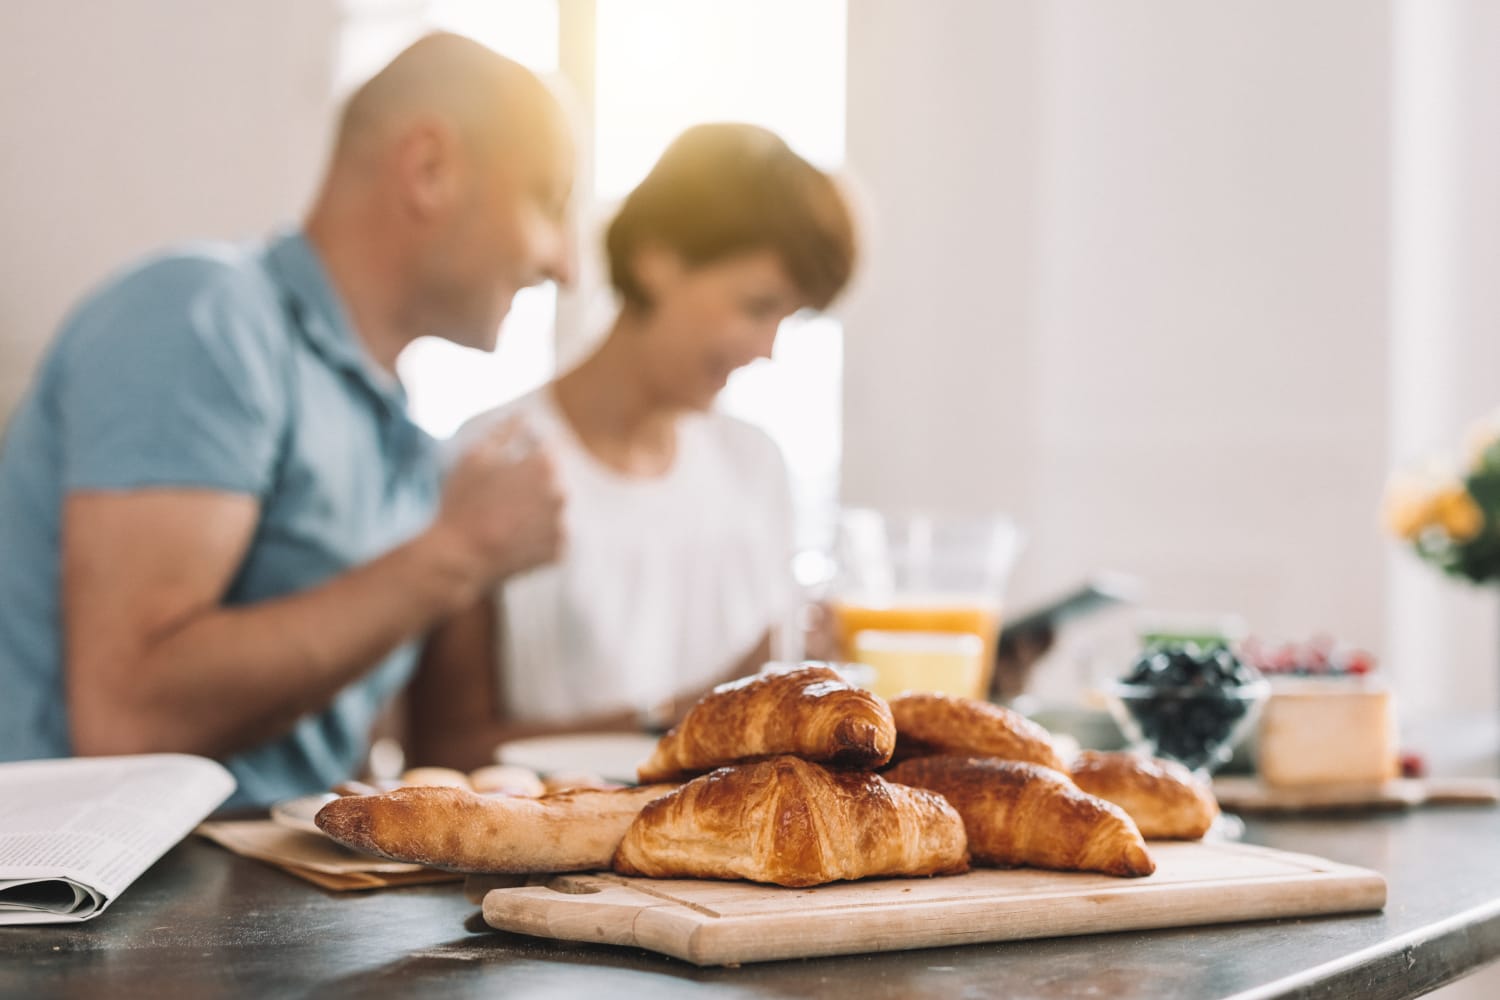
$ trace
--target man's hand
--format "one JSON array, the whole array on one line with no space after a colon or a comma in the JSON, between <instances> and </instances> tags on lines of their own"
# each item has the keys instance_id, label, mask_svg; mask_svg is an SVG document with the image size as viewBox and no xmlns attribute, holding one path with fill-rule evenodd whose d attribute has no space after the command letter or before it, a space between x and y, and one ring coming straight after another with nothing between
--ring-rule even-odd
<instances>
[{"instance_id":1,"label":"man's hand","mask_svg":"<svg viewBox=\"0 0 1500 1000\"><path fill-rule=\"evenodd\" d=\"M451 537L474 561L474 572L487 583L555 560L563 544L562 499L551 455L533 443L523 424L513 419L481 437L463 454L448 480L433 531Z\"/></svg>"}]
</instances>

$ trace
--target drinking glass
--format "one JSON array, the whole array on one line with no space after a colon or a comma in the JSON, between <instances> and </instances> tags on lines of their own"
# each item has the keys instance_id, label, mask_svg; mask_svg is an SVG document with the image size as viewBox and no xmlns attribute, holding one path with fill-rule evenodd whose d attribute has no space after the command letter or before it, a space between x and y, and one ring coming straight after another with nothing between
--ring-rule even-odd
<instances>
[{"instance_id":1,"label":"drinking glass","mask_svg":"<svg viewBox=\"0 0 1500 1000\"><path fill-rule=\"evenodd\" d=\"M987 694L992 678L1004 590L1023 539L1013 520L1003 515L960 515L925 512L899 514L868 508L847 508L840 513L833 549L834 574L830 587L830 602L842 658L876 667L875 691L892 695L900 689L932 690L981 699Z\"/></svg>"}]
</instances>

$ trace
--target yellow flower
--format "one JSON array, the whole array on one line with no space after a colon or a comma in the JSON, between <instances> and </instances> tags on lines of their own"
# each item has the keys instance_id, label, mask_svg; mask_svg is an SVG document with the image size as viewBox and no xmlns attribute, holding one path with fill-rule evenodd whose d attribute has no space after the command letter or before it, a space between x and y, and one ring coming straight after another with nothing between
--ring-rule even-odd
<instances>
[{"instance_id":1,"label":"yellow flower","mask_svg":"<svg viewBox=\"0 0 1500 1000\"><path fill-rule=\"evenodd\" d=\"M1386 526L1391 535L1412 543L1429 531L1440 531L1455 543L1464 544L1478 535L1484 527L1485 515L1463 484L1451 478L1412 477L1393 483L1388 491L1384 512Z\"/></svg>"},{"instance_id":2,"label":"yellow flower","mask_svg":"<svg viewBox=\"0 0 1500 1000\"><path fill-rule=\"evenodd\" d=\"M1392 481L1388 488L1383 510L1386 529L1396 537L1412 543L1431 525L1436 521L1437 513L1435 501L1438 490L1438 483L1433 477L1405 474Z\"/></svg>"},{"instance_id":3,"label":"yellow flower","mask_svg":"<svg viewBox=\"0 0 1500 1000\"><path fill-rule=\"evenodd\" d=\"M1467 490L1460 486L1447 488L1434 499L1434 504L1437 522L1448 536L1456 542L1462 544L1471 540L1479 534L1485 523L1484 514Z\"/></svg>"},{"instance_id":4,"label":"yellow flower","mask_svg":"<svg viewBox=\"0 0 1500 1000\"><path fill-rule=\"evenodd\" d=\"M1385 511L1385 520L1388 531L1395 536L1408 542L1415 541L1431 521L1432 504L1428 498L1409 494L1401 495L1393 493L1387 500Z\"/></svg>"}]
</instances>

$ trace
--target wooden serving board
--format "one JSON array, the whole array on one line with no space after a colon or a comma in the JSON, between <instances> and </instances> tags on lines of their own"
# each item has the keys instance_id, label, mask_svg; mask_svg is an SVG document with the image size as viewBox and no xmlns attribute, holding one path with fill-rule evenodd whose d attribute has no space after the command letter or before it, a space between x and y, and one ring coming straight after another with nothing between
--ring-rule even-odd
<instances>
[{"instance_id":1,"label":"wooden serving board","mask_svg":"<svg viewBox=\"0 0 1500 1000\"><path fill-rule=\"evenodd\" d=\"M1254 776L1226 776L1214 778L1213 792L1225 810L1252 813L1272 813L1411 808L1423 805L1493 805L1500 801L1500 781L1489 778L1398 779L1379 783L1318 785L1301 787L1269 787Z\"/></svg>"},{"instance_id":2,"label":"wooden serving board","mask_svg":"<svg viewBox=\"0 0 1500 1000\"><path fill-rule=\"evenodd\" d=\"M484 919L496 929L555 939L643 947L699 965L715 965L1335 913L1381 910L1386 898L1386 881L1377 873L1312 857L1241 844L1152 842L1157 873L1141 880L1027 869L977 869L961 876L835 883L810 889L790 889L739 882L642 879L602 873L558 876L541 885L495 889L484 898Z\"/></svg>"}]
</instances>

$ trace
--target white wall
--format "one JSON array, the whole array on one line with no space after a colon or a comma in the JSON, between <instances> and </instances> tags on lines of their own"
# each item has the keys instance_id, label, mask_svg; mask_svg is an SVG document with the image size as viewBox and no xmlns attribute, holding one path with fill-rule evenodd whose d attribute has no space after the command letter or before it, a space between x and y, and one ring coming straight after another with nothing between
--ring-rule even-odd
<instances>
[{"instance_id":1,"label":"white wall","mask_svg":"<svg viewBox=\"0 0 1500 1000\"><path fill-rule=\"evenodd\" d=\"M1383 546L1376 513L1385 472L1389 134L1388 14L1363 0L1322 0L1314 4L1241 0L1207 5L1173 0L1142 5L1051 4L1046 29L1047 172L1039 381L1046 504L1039 528L1045 562L1037 568L1059 585L1099 563L1130 568L1149 579L1154 604L1170 609L1241 612L1257 633L1296 638L1324 630L1367 647L1384 645Z\"/></svg>"},{"instance_id":2,"label":"white wall","mask_svg":"<svg viewBox=\"0 0 1500 1000\"><path fill-rule=\"evenodd\" d=\"M1039 8L1033 3L947 0L939 5L886 0L855 0L849 14L847 157L872 212L868 255L846 307L844 500L893 506L999 507L1034 522L1033 474L1036 462L1035 306L1040 141Z\"/></svg>"},{"instance_id":3,"label":"white wall","mask_svg":"<svg viewBox=\"0 0 1500 1000\"><path fill-rule=\"evenodd\" d=\"M166 243L193 237L251 237L302 215L320 166L330 114L337 0L135 0L129 4L84 0L0 3L0 120L6 131L0 154L0 425L9 414L63 313L84 289L133 256Z\"/></svg>"},{"instance_id":4,"label":"white wall","mask_svg":"<svg viewBox=\"0 0 1500 1000\"><path fill-rule=\"evenodd\" d=\"M1496 648L1486 598L1477 598L1415 566L1435 600L1424 609L1387 607L1391 547L1379 531L1378 504L1392 458L1392 402L1410 376L1392 369L1394 52L1391 8L1358 0L1269 0L917 4L874 0L851 14L849 159L880 211L871 271L848 309L845 496L852 501L891 505L989 506L1016 511L1032 530L1032 546L1015 582L1013 605L1024 605L1106 565L1144 575L1157 608L1241 612L1259 634L1298 639L1323 630L1384 653L1416 713L1495 702ZM1435 391L1459 417L1442 420L1443 443L1469 416L1500 403L1500 364L1486 366L1463 347L1495 338L1495 303L1478 292L1482 276L1463 273L1461 299L1471 307L1453 332L1455 363ZM1494 259L1495 108L1496 37L1474 42L1463 88L1467 135L1484 134L1489 157L1461 161L1487 166L1487 204L1452 250L1467 266ZM1085 647L1102 641L1124 656L1129 625L1118 620L1080 633L1049 670L1058 689L1074 685ZM1448 660L1421 657L1421 641L1444 633Z\"/></svg>"}]
</instances>

